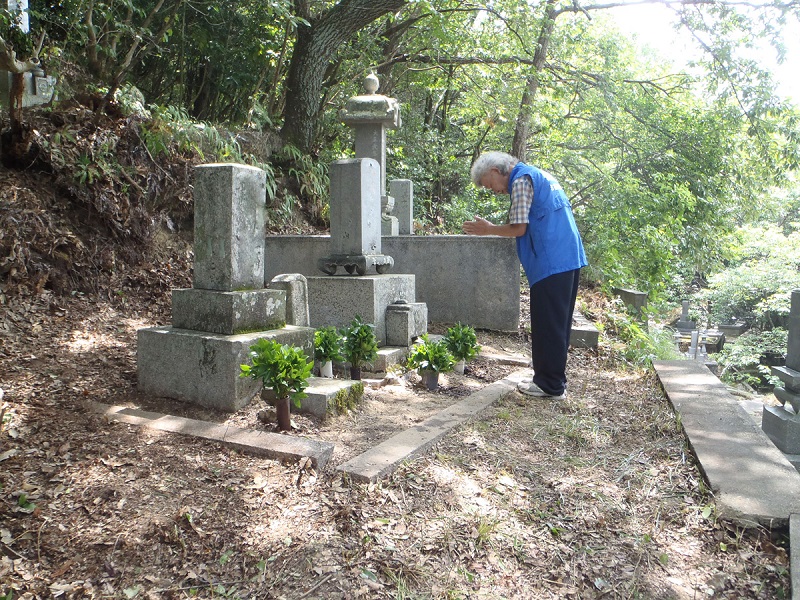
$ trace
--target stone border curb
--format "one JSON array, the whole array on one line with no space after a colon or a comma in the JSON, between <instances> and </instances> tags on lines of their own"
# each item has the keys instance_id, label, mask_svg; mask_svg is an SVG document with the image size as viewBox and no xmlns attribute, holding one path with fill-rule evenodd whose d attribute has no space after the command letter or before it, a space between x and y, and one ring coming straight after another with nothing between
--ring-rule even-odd
<instances>
[{"instance_id":1,"label":"stone border curb","mask_svg":"<svg viewBox=\"0 0 800 600\"><path fill-rule=\"evenodd\" d=\"M800 586L796 584L796 576L800 576L800 554L791 550L800 548L800 514L794 513L789 517L790 527L789 543L790 549L790 563L791 595L791 600L800 600Z\"/></svg>"},{"instance_id":2,"label":"stone border curb","mask_svg":"<svg viewBox=\"0 0 800 600\"><path fill-rule=\"evenodd\" d=\"M108 405L100 403L91 403L90 410L110 420L150 428L160 431L192 436L220 443L246 453L278 460L299 460L305 457L310 458L314 467L323 470L333 455L334 444L327 442L312 440L305 438L234 427L125 407Z\"/></svg>"},{"instance_id":3,"label":"stone border curb","mask_svg":"<svg viewBox=\"0 0 800 600\"><path fill-rule=\"evenodd\" d=\"M527 374L527 369L513 373L504 379L493 383L477 391L461 401L443 410L417 425L400 432L369 450L340 465L337 470L347 475L353 480L359 482L372 482L391 473L402 463L423 453L456 427L467 422L498 399L514 391L518 382Z\"/></svg>"},{"instance_id":4,"label":"stone border curb","mask_svg":"<svg viewBox=\"0 0 800 600\"><path fill-rule=\"evenodd\" d=\"M683 429L701 470L713 491L720 515L744 526L764 525L768 527L789 527L789 514L800 513L800 475L722 383L702 363L686 360L654 361L654 368L665 392L675 411L680 414Z\"/></svg>"}]
</instances>

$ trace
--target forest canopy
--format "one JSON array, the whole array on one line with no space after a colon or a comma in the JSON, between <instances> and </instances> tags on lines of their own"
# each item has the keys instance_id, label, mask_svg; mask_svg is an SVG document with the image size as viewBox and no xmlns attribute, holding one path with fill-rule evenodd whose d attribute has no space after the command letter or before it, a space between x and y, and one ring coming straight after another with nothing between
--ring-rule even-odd
<instances>
[{"instance_id":1,"label":"forest canopy","mask_svg":"<svg viewBox=\"0 0 800 600\"><path fill-rule=\"evenodd\" d=\"M231 131L256 131L273 135L258 160L295 175L297 192L283 195L284 205L325 220L326 164L350 152L350 133L336 115L348 97L361 92L362 79L373 69L381 80L380 92L400 100L403 124L389 139L389 175L415 181L415 213L423 232L458 232L461 222L478 212L502 222L507 202L479 192L468 183L468 164L483 149L508 151L557 175L570 196L591 260L585 276L604 285L638 287L658 295L715 271L729 259L722 238L749 223L778 223L792 232L797 222L798 110L776 94L771 74L741 49L765 43L780 49L781 24L798 18L798 7L791 3L758 6L729 2L667 2L680 26L697 40L697 59L679 67L642 51L618 31L607 10L618 3L496 1L480 4L462 1L351 0L312 2L305 0L65 0L44 2L30 1L31 34L21 36L15 15L6 11L0 29L6 56L36 57L48 73L59 77L59 98L89 91L98 109L137 97L155 113Z\"/></svg>"}]
</instances>

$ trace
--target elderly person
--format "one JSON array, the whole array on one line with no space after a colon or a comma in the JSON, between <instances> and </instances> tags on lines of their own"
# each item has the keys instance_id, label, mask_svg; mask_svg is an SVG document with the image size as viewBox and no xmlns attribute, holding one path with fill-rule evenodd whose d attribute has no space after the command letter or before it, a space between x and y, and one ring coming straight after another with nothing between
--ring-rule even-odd
<instances>
[{"instance_id":1,"label":"elderly person","mask_svg":"<svg viewBox=\"0 0 800 600\"><path fill-rule=\"evenodd\" d=\"M477 158L471 167L471 177L474 184L491 190L497 194L510 194L511 202L508 223L498 226L480 217L463 224L463 232L472 235L496 235L516 238L517 253L530 285L530 300L533 379L519 383L518 390L528 396L566 398L566 367L573 312L577 296L580 269L588 263L574 219L571 206L561 186L551 174L524 163L506 153L488 151Z\"/></svg>"}]
</instances>

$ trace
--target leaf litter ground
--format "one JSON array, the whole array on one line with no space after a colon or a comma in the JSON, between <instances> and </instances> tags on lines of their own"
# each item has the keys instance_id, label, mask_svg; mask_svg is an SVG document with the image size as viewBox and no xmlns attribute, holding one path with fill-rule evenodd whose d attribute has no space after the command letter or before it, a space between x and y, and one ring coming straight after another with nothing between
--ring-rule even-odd
<instances>
[{"instance_id":1,"label":"leaf litter ground","mask_svg":"<svg viewBox=\"0 0 800 600\"><path fill-rule=\"evenodd\" d=\"M87 401L129 405L271 430L256 418L257 404L233 415L220 415L140 395L135 390L135 333L138 328L168 322L169 294L149 294L133 283L107 299L49 295L7 298L0 340L0 375L4 392L0 458L0 593L13 598L677 598L781 598L789 595L788 559L781 532L739 528L715 517L714 507L668 404L652 375L616 366L605 351L572 350L569 358L569 398L562 402L508 394L473 421L448 435L430 451L376 484L355 484L340 477L333 467L518 367L478 358L464 377L450 374L437 392L426 392L412 381L368 388L363 403L351 413L323 422L296 416L297 434L335 442L333 465L317 473L305 462L284 464L240 454L211 443L105 421L84 409ZM522 336L478 332L482 345L501 351L525 352Z\"/></svg>"}]
</instances>

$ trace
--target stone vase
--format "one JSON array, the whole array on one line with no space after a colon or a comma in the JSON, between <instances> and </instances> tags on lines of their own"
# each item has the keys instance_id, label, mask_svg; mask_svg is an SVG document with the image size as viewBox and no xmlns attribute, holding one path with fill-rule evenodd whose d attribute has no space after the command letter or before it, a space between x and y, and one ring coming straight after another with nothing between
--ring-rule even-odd
<instances>
[{"instance_id":1,"label":"stone vase","mask_svg":"<svg viewBox=\"0 0 800 600\"><path fill-rule=\"evenodd\" d=\"M331 360L327 360L320 364L320 373L321 377L329 378L333 378L333 366Z\"/></svg>"},{"instance_id":2,"label":"stone vase","mask_svg":"<svg viewBox=\"0 0 800 600\"><path fill-rule=\"evenodd\" d=\"M434 391L438 389L439 383L439 371L425 370L420 372L424 386L430 391Z\"/></svg>"},{"instance_id":3,"label":"stone vase","mask_svg":"<svg viewBox=\"0 0 800 600\"><path fill-rule=\"evenodd\" d=\"M287 397L277 399L275 404L278 427L280 431L287 431L291 429L290 404L290 399L287 395Z\"/></svg>"}]
</instances>

